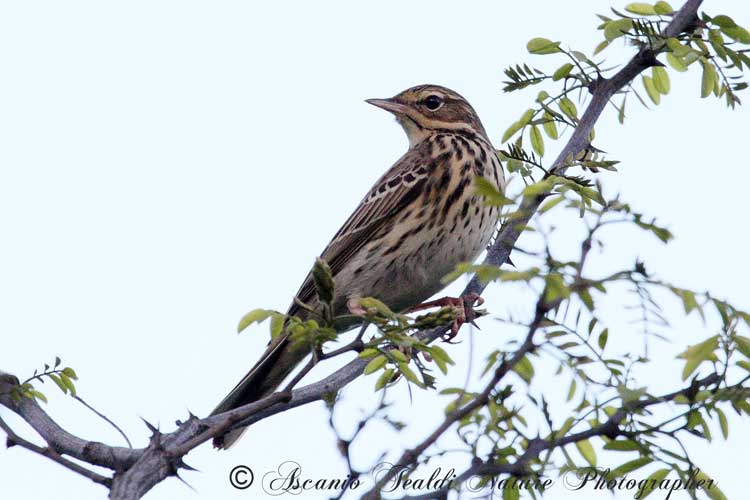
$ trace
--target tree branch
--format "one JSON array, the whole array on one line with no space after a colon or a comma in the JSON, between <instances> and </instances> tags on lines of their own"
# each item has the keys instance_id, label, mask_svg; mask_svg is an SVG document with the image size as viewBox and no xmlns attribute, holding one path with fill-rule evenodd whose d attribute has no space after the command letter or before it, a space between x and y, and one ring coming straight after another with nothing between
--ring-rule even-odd
<instances>
[{"instance_id":1,"label":"tree branch","mask_svg":"<svg viewBox=\"0 0 750 500\"><path fill-rule=\"evenodd\" d=\"M137 499L167 477L177 474L178 469L187 467L181 459L184 455L207 440L230 429L246 426L289 409L323 399L326 395L337 392L361 375L368 361L357 358L322 380L288 392L275 393L263 399L228 412L200 420L192 416L172 433L164 434L155 429L148 447L140 449L117 447L82 439L65 431L32 399L22 398L17 401L11 397L8 388L18 384L18 380L0 371L0 403L19 415L37 431L57 455L67 455L93 465L105 467L114 471L110 497L117 500ZM643 70L656 64L656 49L644 47L625 66L610 79L599 78L589 86L593 96L571 137L550 169L551 174L563 174L570 160L577 157L589 145L588 137L605 106L615 94ZM517 218L511 223L504 224L487 253L485 264L500 265L506 261L522 232L549 192L522 201ZM702 0L687 0L666 28L665 36L671 37L691 28ZM501 379L533 346L529 336L526 342L507 363L502 363L492 380ZM432 342L444 334L447 326L415 334L422 342ZM475 276L465 289L462 295L481 294L485 287ZM108 480L102 476L86 476L98 482Z\"/></svg>"},{"instance_id":2,"label":"tree branch","mask_svg":"<svg viewBox=\"0 0 750 500\"><path fill-rule=\"evenodd\" d=\"M11 388L18 384L18 379L10 374L0 371L0 404L15 412L34 428L37 433L56 451L61 454L65 454L88 463L116 470L124 469L132 465L140 457L136 449L106 445L98 442L85 440L71 434L60 427L38 404L35 400L28 398L22 398L15 402L10 395Z\"/></svg>"},{"instance_id":3,"label":"tree branch","mask_svg":"<svg viewBox=\"0 0 750 500\"><path fill-rule=\"evenodd\" d=\"M722 378L715 373L699 380L695 380L687 387L661 396L632 402L625 404L604 422L587 430L567 435L559 439L534 439L530 441L526 450L514 463L503 464L483 462L473 464L454 479L454 484L460 484L474 476L495 476L503 474L508 474L521 477L531 473L528 467L531 462L538 459L542 452L589 439L598 436L605 436L613 439L622 432L619 426L624 419L635 412L657 404L669 402L680 396L690 397L695 394L697 390L716 384ZM447 487L423 495L403 497L399 500L429 500L445 494L451 489ZM743 387L742 382L734 387Z\"/></svg>"},{"instance_id":4,"label":"tree branch","mask_svg":"<svg viewBox=\"0 0 750 500\"><path fill-rule=\"evenodd\" d=\"M6 432L7 436L6 445L9 448L13 446L19 446L50 459L71 470L91 480L96 483L101 484L107 487L111 486L111 479L96 473L78 464L66 459L53 449L49 447L44 448L36 445L22 438L11 429L1 417L0 419L0 429Z\"/></svg>"}]
</instances>

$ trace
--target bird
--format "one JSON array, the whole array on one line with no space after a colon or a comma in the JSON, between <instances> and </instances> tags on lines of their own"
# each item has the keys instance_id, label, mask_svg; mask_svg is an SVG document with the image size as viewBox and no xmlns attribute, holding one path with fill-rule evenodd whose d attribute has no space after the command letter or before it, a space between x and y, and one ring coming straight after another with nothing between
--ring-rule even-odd
<instances>
[{"instance_id":1,"label":"bird","mask_svg":"<svg viewBox=\"0 0 750 500\"><path fill-rule=\"evenodd\" d=\"M483 125L473 107L458 93L440 85L419 85L407 89L390 98L365 100L370 104L392 113L405 132L409 143L408 150L372 187L319 256L329 265L335 284L335 295L332 305L334 315L347 314L353 302L362 297L375 297L395 312L407 312L415 309L446 286L442 279L460 263L475 260L489 243L500 219L500 207L486 205L473 188L474 176L484 177L503 193L506 183L501 163ZM285 332L271 341L259 360L229 394L220 402L211 415L218 414L258 400L275 391L283 381L310 353L309 347L292 345ZM311 270L304 281L286 315L305 319L309 313L298 302L315 305L317 298ZM214 447L225 449L234 444L246 429L236 429L214 439ZM339 333L352 328L352 324L335 326Z\"/></svg>"}]
</instances>

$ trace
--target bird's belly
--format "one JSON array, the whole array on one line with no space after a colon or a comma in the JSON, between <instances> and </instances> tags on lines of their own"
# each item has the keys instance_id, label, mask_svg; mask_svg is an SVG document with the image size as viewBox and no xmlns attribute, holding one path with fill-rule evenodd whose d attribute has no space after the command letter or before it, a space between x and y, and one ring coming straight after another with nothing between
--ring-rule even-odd
<instances>
[{"instance_id":1,"label":"bird's belly","mask_svg":"<svg viewBox=\"0 0 750 500\"><path fill-rule=\"evenodd\" d=\"M377 257L370 252L361 252L359 262L353 262L349 269L367 269L356 276L347 276L340 281L347 284L344 289L339 290L339 308L345 309L345 298L371 296L379 299L395 311L399 312L414 306L428 299L446 286L442 279L454 270L459 263L474 261L486 246L495 230L496 210L482 207L467 218L460 219L450 214L445 224L415 233L403 242L398 252L387 254L388 244L380 246L381 250ZM389 241L398 241L401 235L392 235ZM366 260L368 254L372 257Z\"/></svg>"}]
</instances>

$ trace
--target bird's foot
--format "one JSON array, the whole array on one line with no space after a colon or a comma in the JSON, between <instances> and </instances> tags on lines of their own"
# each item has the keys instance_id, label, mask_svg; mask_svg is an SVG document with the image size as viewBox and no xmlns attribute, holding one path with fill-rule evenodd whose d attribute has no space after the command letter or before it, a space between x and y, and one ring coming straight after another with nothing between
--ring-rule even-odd
<instances>
[{"instance_id":1,"label":"bird's foot","mask_svg":"<svg viewBox=\"0 0 750 500\"><path fill-rule=\"evenodd\" d=\"M484 303L484 298L474 292L460 297L446 297L422 303L407 310L406 313L414 312L434 307L452 307L456 312L456 317L452 324L450 329L443 337L444 341L449 342L457 335L459 330L463 324L468 323L478 328L474 320L484 314L483 311L478 311L474 308L480 306Z\"/></svg>"}]
</instances>

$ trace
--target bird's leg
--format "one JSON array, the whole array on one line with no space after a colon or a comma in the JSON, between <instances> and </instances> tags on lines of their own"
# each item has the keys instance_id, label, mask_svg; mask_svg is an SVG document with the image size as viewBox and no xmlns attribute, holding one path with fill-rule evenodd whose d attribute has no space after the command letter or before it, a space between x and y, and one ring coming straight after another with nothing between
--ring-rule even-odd
<instances>
[{"instance_id":1,"label":"bird's leg","mask_svg":"<svg viewBox=\"0 0 750 500\"><path fill-rule=\"evenodd\" d=\"M405 313L410 313L434 307L452 307L456 312L456 317L451 326L450 332L443 337L443 340L448 341L452 340L457 334L461 326L465 323L469 323L478 328L474 320L481 315L474 308L484 304L484 299L476 293L472 292L464 296L458 297L445 297L417 305L405 311Z\"/></svg>"}]
</instances>

